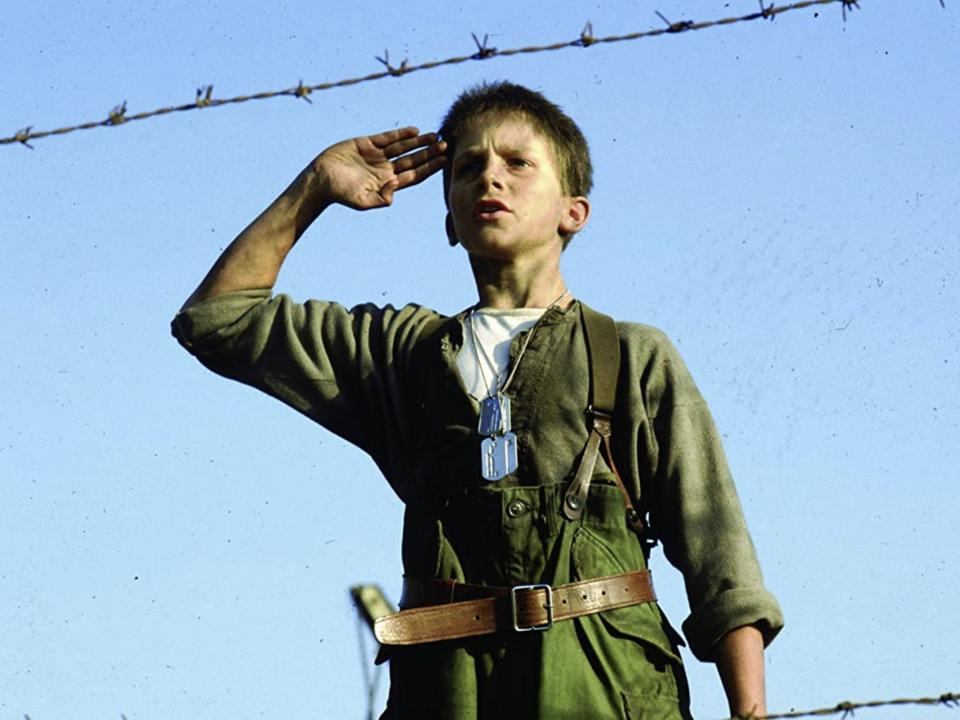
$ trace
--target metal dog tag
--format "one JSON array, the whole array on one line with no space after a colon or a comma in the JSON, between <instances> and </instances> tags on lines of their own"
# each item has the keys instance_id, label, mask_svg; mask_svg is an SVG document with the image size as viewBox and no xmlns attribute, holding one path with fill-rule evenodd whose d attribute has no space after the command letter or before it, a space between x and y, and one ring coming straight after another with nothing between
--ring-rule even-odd
<instances>
[{"instance_id":1,"label":"metal dog tag","mask_svg":"<svg viewBox=\"0 0 960 720\"><path fill-rule=\"evenodd\" d=\"M502 435L511 431L511 409L509 396L499 392L481 401L480 406L478 429L479 434L488 437Z\"/></svg>"},{"instance_id":2,"label":"metal dog tag","mask_svg":"<svg viewBox=\"0 0 960 720\"><path fill-rule=\"evenodd\" d=\"M518 466L517 439L515 434L508 431L505 435L485 438L481 443L481 473L484 479L492 482L500 479L516 471Z\"/></svg>"}]
</instances>

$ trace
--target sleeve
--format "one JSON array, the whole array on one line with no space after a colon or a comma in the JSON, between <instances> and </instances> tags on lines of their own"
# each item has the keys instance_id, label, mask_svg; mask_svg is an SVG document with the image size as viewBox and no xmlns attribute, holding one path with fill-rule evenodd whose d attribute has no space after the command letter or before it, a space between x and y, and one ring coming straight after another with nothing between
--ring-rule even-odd
<instances>
[{"instance_id":1,"label":"sleeve","mask_svg":"<svg viewBox=\"0 0 960 720\"><path fill-rule=\"evenodd\" d=\"M257 388L287 404L343 438L368 452L392 482L405 427L407 363L421 328L438 314L413 304L399 309L364 305L349 309L335 303L312 300L301 304L284 295L271 296L270 290L252 290L230 293L206 299L177 314L172 323L172 333L183 346L208 368L219 374Z\"/></svg>"},{"instance_id":2,"label":"sleeve","mask_svg":"<svg viewBox=\"0 0 960 720\"><path fill-rule=\"evenodd\" d=\"M661 540L667 560L682 571L691 612L681 626L693 653L701 660L713 661L715 645L726 633L741 626L755 624L763 633L765 645L770 643L783 626L783 614L776 599L765 587L755 550L713 418L677 351L664 337L655 358L656 370L652 375L651 422L657 450L654 474L654 495L651 511L653 530Z\"/></svg>"}]
</instances>

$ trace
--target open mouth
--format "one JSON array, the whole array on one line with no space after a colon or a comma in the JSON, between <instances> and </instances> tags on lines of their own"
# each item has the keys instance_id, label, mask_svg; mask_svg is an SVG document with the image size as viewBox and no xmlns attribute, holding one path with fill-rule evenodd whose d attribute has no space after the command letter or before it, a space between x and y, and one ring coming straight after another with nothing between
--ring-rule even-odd
<instances>
[{"instance_id":1,"label":"open mouth","mask_svg":"<svg viewBox=\"0 0 960 720\"><path fill-rule=\"evenodd\" d=\"M505 204L498 200L492 199L485 199L477 202L474 207L474 216L483 219L496 217L498 213L510 211Z\"/></svg>"}]
</instances>

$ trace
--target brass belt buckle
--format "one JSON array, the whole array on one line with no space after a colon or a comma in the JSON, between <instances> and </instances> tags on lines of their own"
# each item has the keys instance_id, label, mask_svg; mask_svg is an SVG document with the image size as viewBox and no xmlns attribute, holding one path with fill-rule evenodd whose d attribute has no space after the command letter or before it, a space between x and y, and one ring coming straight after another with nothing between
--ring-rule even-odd
<instances>
[{"instance_id":1,"label":"brass belt buckle","mask_svg":"<svg viewBox=\"0 0 960 720\"><path fill-rule=\"evenodd\" d=\"M515 632L544 631L550 629L553 625L554 618L553 613L553 590L550 584L529 584L513 586L510 591L512 625ZM547 618L545 623L526 627L521 627L518 622L517 615L517 591L535 591L538 590L545 590L546 602L543 606L547 613Z\"/></svg>"}]
</instances>

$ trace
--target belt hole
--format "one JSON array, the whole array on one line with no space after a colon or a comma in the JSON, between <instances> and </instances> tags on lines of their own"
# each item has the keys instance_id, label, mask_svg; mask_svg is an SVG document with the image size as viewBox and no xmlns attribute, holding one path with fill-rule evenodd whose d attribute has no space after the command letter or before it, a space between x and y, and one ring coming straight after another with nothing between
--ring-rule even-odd
<instances>
[{"instance_id":1,"label":"belt hole","mask_svg":"<svg viewBox=\"0 0 960 720\"><path fill-rule=\"evenodd\" d=\"M567 604L567 599L565 598L563 599L562 600L562 604Z\"/></svg>"},{"instance_id":2,"label":"belt hole","mask_svg":"<svg viewBox=\"0 0 960 720\"><path fill-rule=\"evenodd\" d=\"M480 616L481 615L477 614L474 617L475 622L480 620Z\"/></svg>"},{"instance_id":3,"label":"belt hole","mask_svg":"<svg viewBox=\"0 0 960 720\"><path fill-rule=\"evenodd\" d=\"M607 594L605 590L602 590L601 593L601 595L605 596Z\"/></svg>"},{"instance_id":4,"label":"belt hole","mask_svg":"<svg viewBox=\"0 0 960 720\"><path fill-rule=\"evenodd\" d=\"M582 597L583 600L585 600L589 597L588 596L587 594L583 594Z\"/></svg>"}]
</instances>

